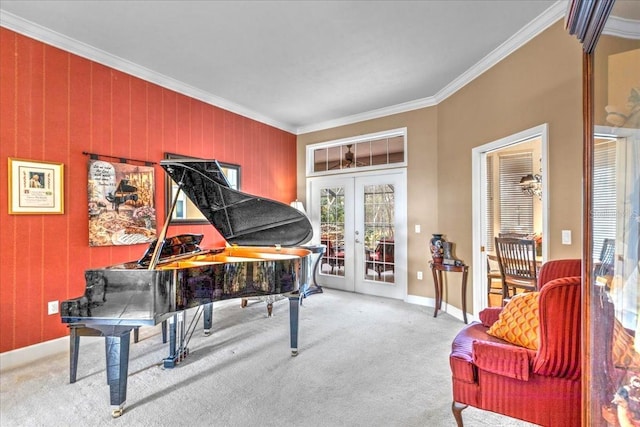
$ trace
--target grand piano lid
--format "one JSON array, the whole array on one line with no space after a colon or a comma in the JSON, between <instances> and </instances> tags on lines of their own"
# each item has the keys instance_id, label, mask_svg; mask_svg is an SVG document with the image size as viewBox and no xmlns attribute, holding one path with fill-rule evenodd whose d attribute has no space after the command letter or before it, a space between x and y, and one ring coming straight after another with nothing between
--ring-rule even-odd
<instances>
[{"instance_id":1,"label":"grand piano lid","mask_svg":"<svg viewBox=\"0 0 640 427\"><path fill-rule=\"evenodd\" d=\"M308 242L313 234L312 227L306 215L284 203L240 192L230 187L217 160L189 159L162 159L160 164L175 183L182 186L182 190L225 239L228 243L246 246L270 246L274 245L295 246Z\"/></svg>"}]
</instances>

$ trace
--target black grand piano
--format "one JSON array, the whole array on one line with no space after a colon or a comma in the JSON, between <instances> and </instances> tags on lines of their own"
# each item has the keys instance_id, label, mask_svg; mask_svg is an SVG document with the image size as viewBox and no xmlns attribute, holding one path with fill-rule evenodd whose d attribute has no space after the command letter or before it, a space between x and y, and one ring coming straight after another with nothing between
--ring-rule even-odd
<instances>
[{"instance_id":1,"label":"black grand piano","mask_svg":"<svg viewBox=\"0 0 640 427\"><path fill-rule=\"evenodd\" d=\"M171 366L188 352L186 345L189 334L185 333L184 311L190 308L205 309L205 330L211 326L211 308L213 301L271 295L283 295L289 298L291 355L297 355L298 313L301 290L308 286L311 267L310 251L296 246L308 241L312 236L311 224L305 215L286 204L236 191L230 188L216 160L172 159L159 162L166 172L189 198L227 241L227 247L205 250L200 248L201 235L185 234L167 238L166 234L178 194L176 194L162 231L139 260L85 271L86 288L84 296L61 302L61 321L70 325L72 332L72 377L74 382L73 362L77 363L78 334L105 336L107 377L113 418L123 414L126 399L130 333L141 327L168 323L171 337L169 356L164 363Z\"/></svg>"}]
</instances>

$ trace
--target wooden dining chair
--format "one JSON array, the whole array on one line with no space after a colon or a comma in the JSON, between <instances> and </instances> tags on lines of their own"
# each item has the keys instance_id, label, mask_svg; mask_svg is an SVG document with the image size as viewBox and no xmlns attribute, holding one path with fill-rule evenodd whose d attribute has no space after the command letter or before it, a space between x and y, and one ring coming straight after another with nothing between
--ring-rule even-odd
<instances>
[{"instance_id":1,"label":"wooden dining chair","mask_svg":"<svg viewBox=\"0 0 640 427\"><path fill-rule=\"evenodd\" d=\"M515 238L523 239L530 235L525 233L507 232L500 232L498 235L498 237L502 237Z\"/></svg>"},{"instance_id":2,"label":"wooden dining chair","mask_svg":"<svg viewBox=\"0 0 640 427\"><path fill-rule=\"evenodd\" d=\"M613 275L614 262L615 246L615 240L610 238L605 238L603 241L601 252L599 259L595 267L595 276L609 276Z\"/></svg>"},{"instance_id":3,"label":"wooden dining chair","mask_svg":"<svg viewBox=\"0 0 640 427\"><path fill-rule=\"evenodd\" d=\"M499 266L496 260L492 260L487 257L487 296L488 306L491 306L491 295L499 295L501 300L503 298L502 279L502 275L500 271ZM500 305L503 305L501 301L500 300ZM499 281L499 288L497 287L498 283Z\"/></svg>"},{"instance_id":4,"label":"wooden dining chair","mask_svg":"<svg viewBox=\"0 0 640 427\"><path fill-rule=\"evenodd\" d=\"M499 237L495 237L495 247L503 283L503 306L518 289L528 292L537 290L537 271L535 241L526 239Z\"/></svg>"}]
</instances>

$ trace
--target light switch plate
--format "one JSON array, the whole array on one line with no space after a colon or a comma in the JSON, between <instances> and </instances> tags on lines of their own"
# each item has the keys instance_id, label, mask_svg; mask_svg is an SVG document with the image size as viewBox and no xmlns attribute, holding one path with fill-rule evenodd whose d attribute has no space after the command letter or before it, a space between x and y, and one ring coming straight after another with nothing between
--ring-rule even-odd
<instances>
[{"instance_id":1,"label":"light switch plate","mask_svg":"<svg viewBox=\"0 0 640 427\"><path fill-rule=\"evenodd\" d=\"M48 303L48 315L58 314L58 301L51 301L49 302Z\"/></svg>"},{"instance_id":2,"label":"light switch plate","mask_svg":"<svg viewBox=\"0 0 640 427\"><path fill-rule=\"evenodd\" d=\"M421 226L418 224L416 224L415 227L415 233L420 233L421 231Z\"/></svg>"},{"instance_id":3,"label":"light switch plate","mask_svg":"<svg viewBox=\"0 0 640 427\"><path fill-rule=\"evenodd\" d=\"M572 230L562 230L562 244L565 245L571 245L572 240L571 231Z\"/></svg>"}]
</instances>

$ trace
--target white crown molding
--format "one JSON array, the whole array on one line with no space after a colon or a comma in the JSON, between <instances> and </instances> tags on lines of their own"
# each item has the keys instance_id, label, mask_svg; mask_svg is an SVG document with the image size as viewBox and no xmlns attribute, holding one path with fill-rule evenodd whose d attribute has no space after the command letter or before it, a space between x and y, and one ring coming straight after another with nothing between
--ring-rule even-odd
<instances>
[{"instance_id":1,"label":"white crown molding","mask_svg":"<svg viewBox=\"0 0 640 427\"><path fill-rule=\"evenodd\" d=\"M399 104L349 116L344 117L337 119L297 128L296 133L298 135L322 130L364 121L378 118L436 105L435 97L428 97Z\"/></svg>"},{"instance_id":2,"label":"white crown molding","mask_svg":"<svg viewBox=\"0 0 640 427\"><path fill-rule=\"evenodd\" d=\"M634 39L636 40L640 39L640 21L636 20L626 19L615 16L610 16L606 23L603 33L604 34L630 39Z\"/></svg>"},{"instance_id":3,"label":"white crown molding","mask_svg":"<svg viewBox=\"0 0 640 427\"><path fill-rule=\"evenodd\" d=\"M436 105L444 100L478 77L560 19L564 17L567 9L567 0L559 0L551 6L537 18L526 26L449 84L434 96L411 101L396 105L371 111L303 127L299 127L296 132L298 135L360 122L366 120L374 119Z\"/></svg>"},{"instance_id":4,"label":"white crown molding","mask_svg":"<svg viewBox=\"0 0 640 427\"><path fill-rule=\"evenodd\" d=\"M567 1L557 1L536 19L528 24L469 69L440 91L435 96L438 104L478 77L518 49L559 20L565 16Z\"/></svg>"},{"instance_id":5,"label":"white crown molding","mask_svg":"<svg viewBox=\"0 0 640 427\"><path fill-rule=\"evenodd\" d=\"M21 34L85 58L131 75L209 104L280 129L295 134L295 129L261 114L222 98L201 90L159 73L71 38L5 11L0 11L0 25Z\"/></svg>"},{"instance_id":6,"label":"white crown molding","mask_svg":"<svg viewBox=\"0 0 640 427\"><path fill-rule=\"evenodd\" d=\"M379 118L436 105L450 96L482 74L564 16L567 8L567 0L559 0L550 7L537 18L441 90L436 95L316 124L298 127L292 127L224 99L148 69L36 24L4 11L0 15L0 25L27 36L129 74L229 111L297 135L313 132ZM621 27L627 29L630 25L625 24Z\"/></svg>"}]
</instances>

